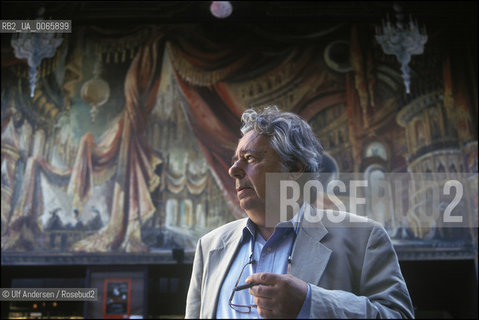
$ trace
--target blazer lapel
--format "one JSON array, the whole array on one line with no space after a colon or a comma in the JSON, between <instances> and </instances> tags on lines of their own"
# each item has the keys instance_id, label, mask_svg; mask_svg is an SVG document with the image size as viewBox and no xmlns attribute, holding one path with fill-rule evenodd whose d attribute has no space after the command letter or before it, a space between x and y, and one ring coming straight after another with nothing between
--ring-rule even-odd
<instances>
[{"instance_id":1,"label":"blazer lapel","mask_svg":"<svg viewBox=\"0 0 479 320\"><path fill-rule=\"evenodd\" d=\"M299 278L308 283L318 284L324 272L330 257L332 250L325 246L320 241L328 232L325 226L320 222L308 223L304 218L298 234L294 250L292 255L291 274Z\"/></svg>"},{"instance_id":2,"label":"blazer lapel","mask_svg":"<svg viewBox=\"0 0 479 320\"><path fill-rule=\"evenodd\" d=\"M208 268L207 273L207 278L205 282L206 287L204 292L205 294L202 299L203 310L201 316L203 318L215 318L216 312L220 289L226 275L233 261L234 255L239 247L243 228L239 228L227 239L223 239L223 245L209 252L209 261L207 265Z\"/></svg>"}]
</instances>

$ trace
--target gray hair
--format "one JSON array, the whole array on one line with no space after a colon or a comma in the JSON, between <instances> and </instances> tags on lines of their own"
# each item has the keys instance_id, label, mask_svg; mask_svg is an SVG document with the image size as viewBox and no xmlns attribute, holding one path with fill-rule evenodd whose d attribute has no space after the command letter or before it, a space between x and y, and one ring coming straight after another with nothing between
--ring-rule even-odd
<instances>
[{"instance_id":1,"label":"gray hair","mask_svg":"<svg viewBox=\"0 0 479 320\"><path fill-rule=\"evenodd\" d=\"M305 166L304 172L319 173L321 167L323 148L308 123L297 115L289 112L283 112L279 111L278 107L273 105L265 108L259 113L253 109L249 109L244 112L241 119L242 123L241 131L243 135L252 130L260 134L270 136L270 145L276 152L285 166L291 171L299 171L298 162Z\"/></svg>"}]
</instances>

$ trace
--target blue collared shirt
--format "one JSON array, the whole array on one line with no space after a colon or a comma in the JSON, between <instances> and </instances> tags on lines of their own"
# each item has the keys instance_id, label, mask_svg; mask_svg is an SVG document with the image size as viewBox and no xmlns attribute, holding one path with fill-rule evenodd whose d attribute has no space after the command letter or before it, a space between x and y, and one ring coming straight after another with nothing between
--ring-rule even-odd
<instances>
[{"instance_id":1,"label":"blue collared shirt","mask_svg":"<svg viewBox=\"0 0 479 320\"><path fill-rule=\"evenodd\" d=\"M244 228L239 250L229 270L221 287L219 297L216 313L216 318L261 318L258 314L256 308L251 308L251 312L247 313L243 313L233 310L229 305L229 299L236 282L244 266L248 263L253 244L254 242L253 258L257 263L248 265L242 275L238 285L244 284L247 277L254 273L266 272L280 274L288 274L288 258L294 245L295 235L299 232L297 216L289 221L279 223L276 227L271 237L266 241L256 229L254 223L248 218ZM242 305L254 305L253 297L248 290L243 290L235 293L232 303ZM308 283L308 291L305 300L297 318L309 318L311 306L311 290ZM300 212L299 217L302 216L303 207Z\"/></svg>"}]
</instances>

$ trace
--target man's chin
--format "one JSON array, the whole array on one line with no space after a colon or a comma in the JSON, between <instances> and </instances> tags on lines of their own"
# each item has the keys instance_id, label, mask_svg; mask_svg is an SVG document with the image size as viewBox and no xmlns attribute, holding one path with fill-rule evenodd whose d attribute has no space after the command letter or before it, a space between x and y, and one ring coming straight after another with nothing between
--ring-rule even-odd
<instances>
[{"instance_id":1,"label":"man's chin","mask_svg":"<svg viewBox=\"0 0 479 320\"><path fill-rule=\"evenodd\" d=\"M240 199L239 200L240 206L243 210L248 211L260 211L264 212L265 208L265 205L263 201L256 199L252 199L249 197L244 197Z\"/></svg>"}]
</instances>

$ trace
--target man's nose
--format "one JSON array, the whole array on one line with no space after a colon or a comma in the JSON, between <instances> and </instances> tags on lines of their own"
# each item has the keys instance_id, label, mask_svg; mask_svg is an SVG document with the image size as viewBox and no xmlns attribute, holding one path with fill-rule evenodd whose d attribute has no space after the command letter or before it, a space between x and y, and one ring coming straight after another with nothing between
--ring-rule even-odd
<instances>
[{"instance_id":1,"label":"man's nose","mask_svg":"<svg viewBox=\"0 0 479 320\"><path fill-rule=\"evenodd\" d=\"M228 172L230 176L234 178L239 179L243 178L245 174L244 170L242 168L238 160L234 162L231 167L230 167Z\"/></svg>"}]
</instances>

